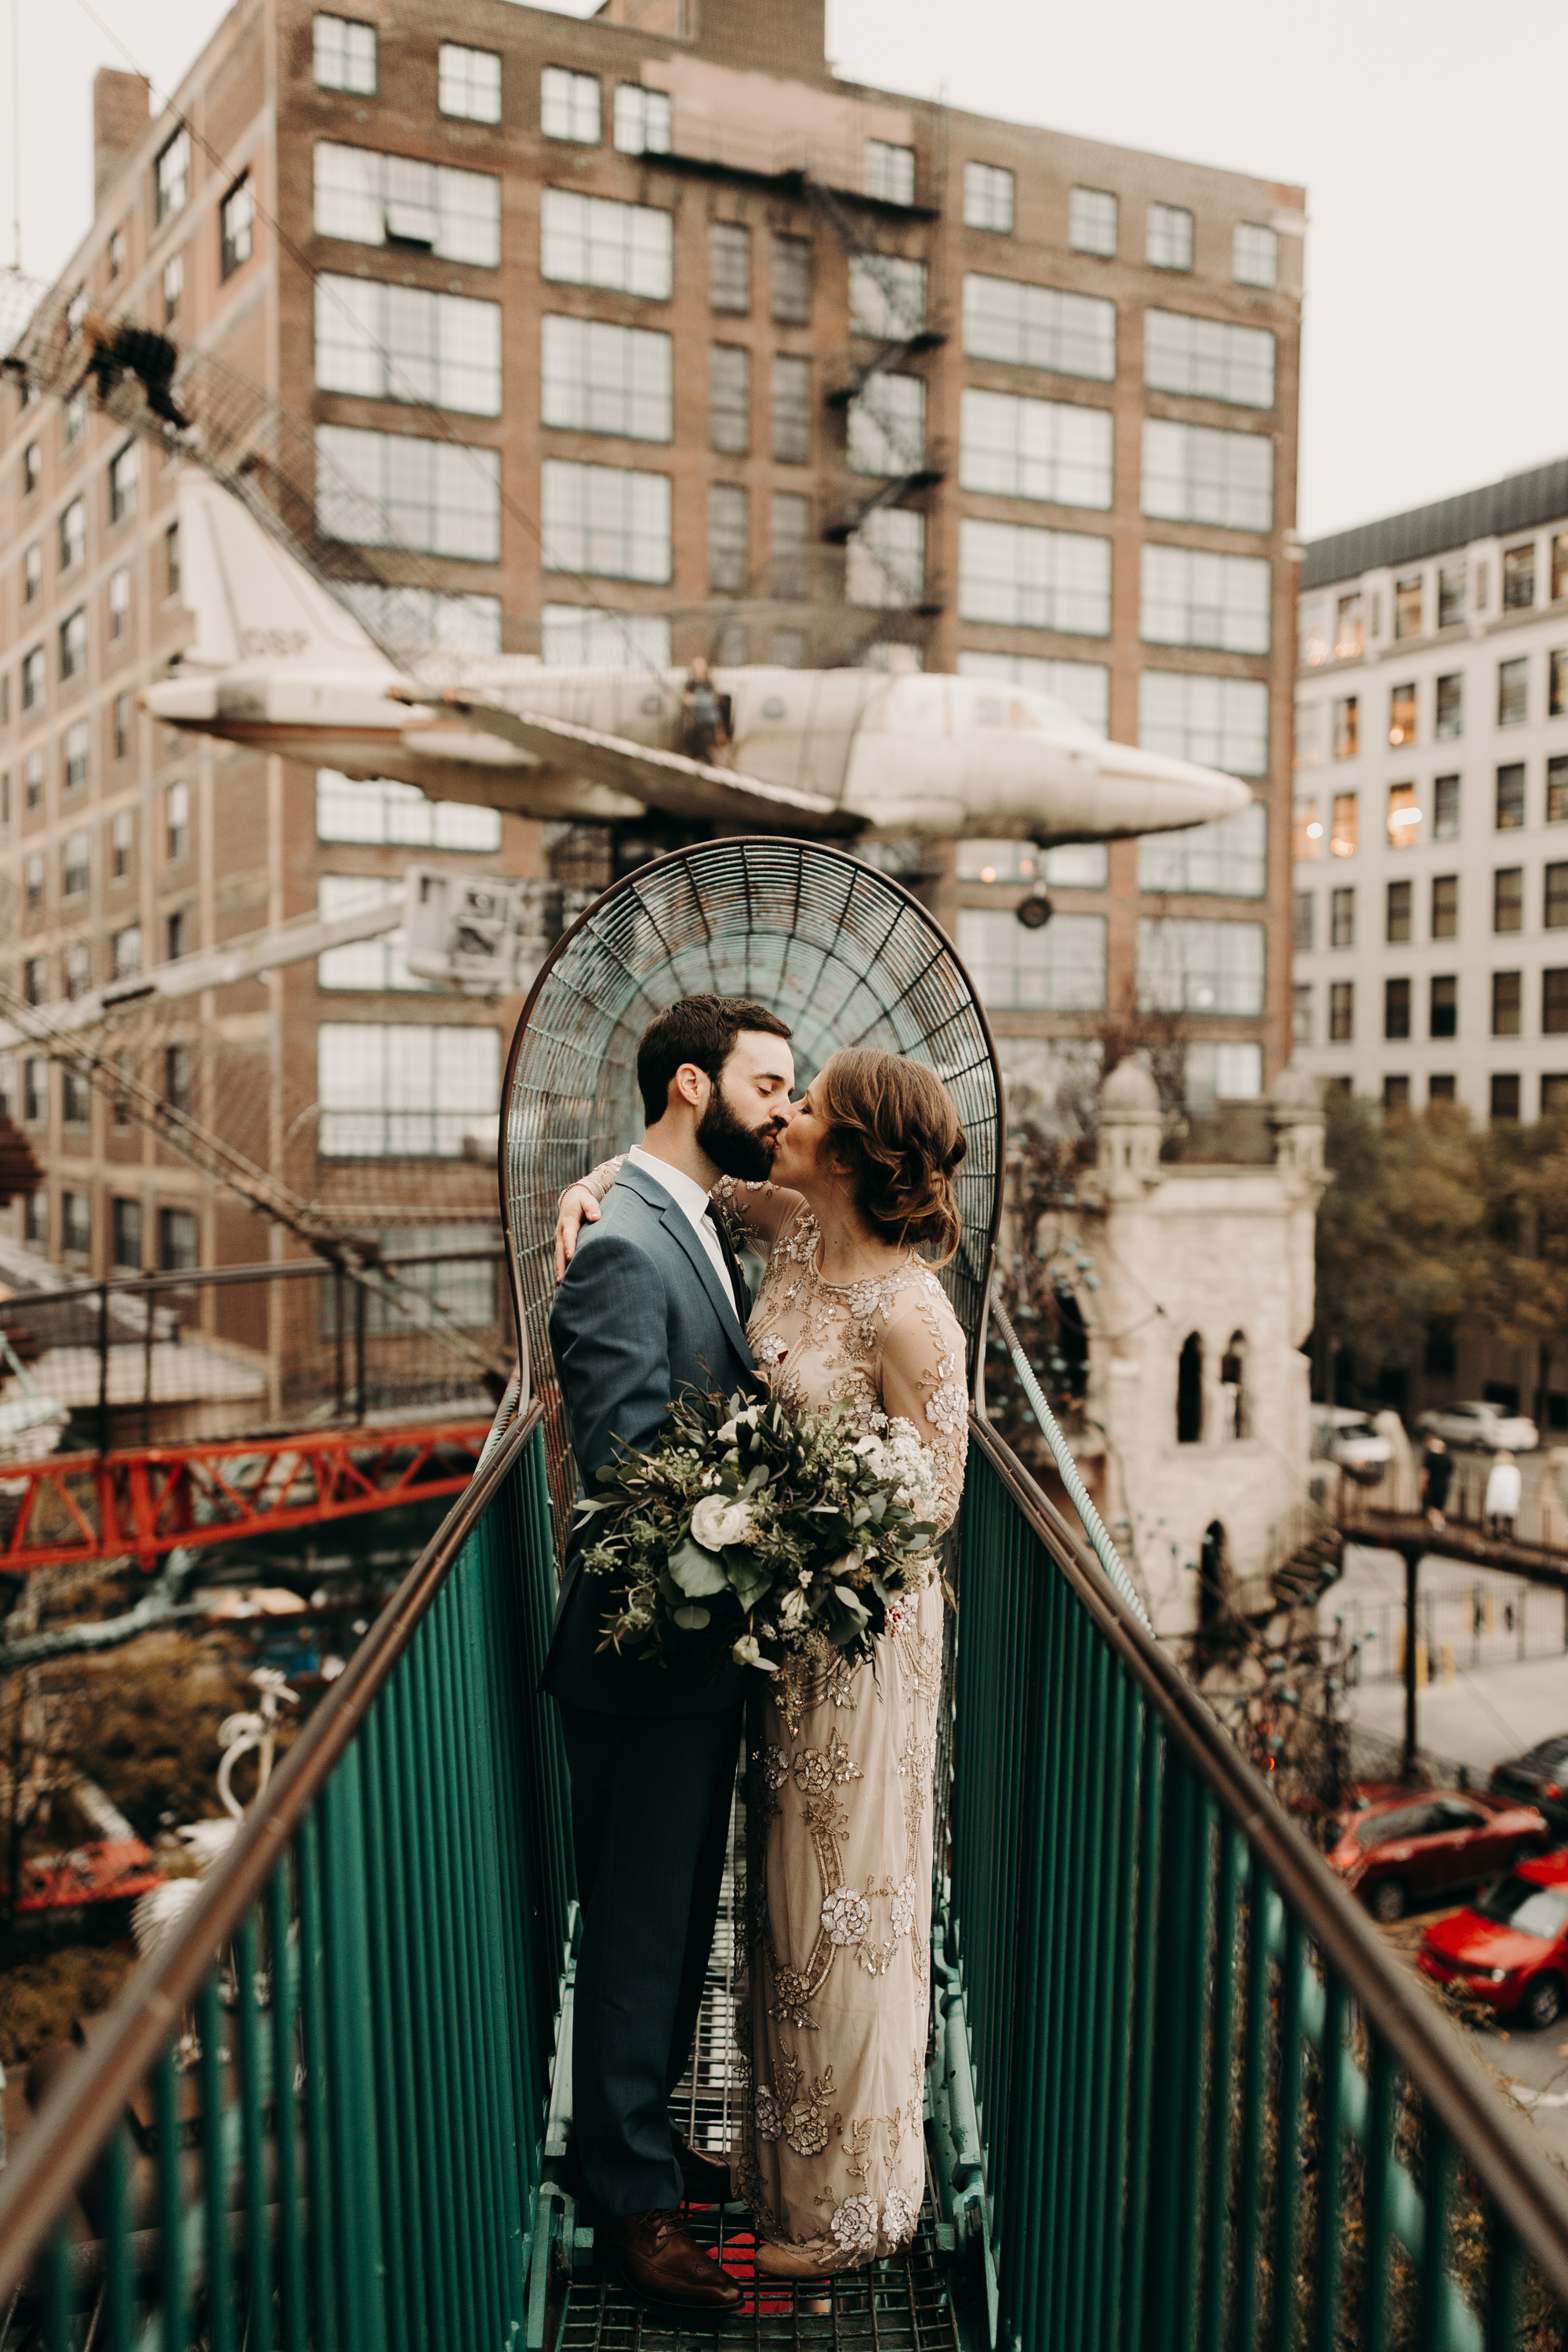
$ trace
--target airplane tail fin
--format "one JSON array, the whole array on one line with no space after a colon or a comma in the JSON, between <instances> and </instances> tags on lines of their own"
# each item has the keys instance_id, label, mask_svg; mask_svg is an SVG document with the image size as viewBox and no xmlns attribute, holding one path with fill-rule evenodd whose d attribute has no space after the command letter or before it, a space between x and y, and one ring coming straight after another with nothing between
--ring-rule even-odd
<instances>
[{"instance_id":1,"label":"airplane tail fin","mask_svg":"<svg viewBox=\"0 0 1568 2352\"><path fill-rule=\"evenodd\" d=\"M339 667L360 667L393 677L398 674L355 617L267 531L239 499L213 480L186 475L179 485L182 599L196 617L197 637L183 656L183 668L224 669L255 658L309 660Z\"/></svg>"}]
</instances>

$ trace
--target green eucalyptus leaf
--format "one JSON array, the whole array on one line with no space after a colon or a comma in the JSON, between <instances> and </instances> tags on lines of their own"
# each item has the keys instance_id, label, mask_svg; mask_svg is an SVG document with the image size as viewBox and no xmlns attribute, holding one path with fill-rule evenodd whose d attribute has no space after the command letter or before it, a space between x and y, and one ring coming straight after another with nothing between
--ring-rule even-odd
<instances>
[{"instance_id":1,"label":"green eucalyptus leaf","mask_svg":"<svg viewBox=\"0 0 1568 2352\"><path fill-rule=\"evenodd\" d=\"M713 1595L724 1591L729 1580L721 1559L704 1549L689 1537L668 1559L668 1572L685 1595L693 1600Z\"/></svg>"},{"instance_id":2,"label":"green eucalyptus leaf","mask_svg":"<svg viewBox=\"0 0 1568 2352\"><path fill-rule=\"evenodd\" d=\"M688 1631L699 1632L706 1628L710 1621L710 1612L701 1606L689 1603L673 1611L673 1622Z\"/></svg>"}]
</instances>

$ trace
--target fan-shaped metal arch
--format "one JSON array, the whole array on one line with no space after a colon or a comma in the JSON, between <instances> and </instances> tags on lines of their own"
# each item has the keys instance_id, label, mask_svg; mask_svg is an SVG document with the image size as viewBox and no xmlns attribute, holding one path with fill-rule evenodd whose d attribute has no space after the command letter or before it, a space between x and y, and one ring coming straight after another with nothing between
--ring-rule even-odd
<instances>
[{"instance_id":1,"label":"fan-shaped metal arch","mask_svg":"<svg viewBox=\"0 0 1568 2352\"><path fill-rule=\"evenodd\" d=\"M957 1184L964 1239L941 1276L963 1329L973 1366L980 1342L998 1216L1004 1137L1003 1094L993 1039L974 989L944 931L900 884L831 845L768 838L734 838L684 848L645 866L602 894L556 945L535 980L512 1042L502 1095L500 1185L525 1381L544 1405L551 1488L559 1537L575 1491L546 1327L553 1285L552 1245L559 1192L595 1163L636 1140L643 1125L635 1076L638 1040L656 1013L681 996L708 991L764 1003L790 1024L801 1084L839 1047L876 1045L931 1065L946 1083L964 1126L969 1149Z\"/></svg>"}]
</instances>

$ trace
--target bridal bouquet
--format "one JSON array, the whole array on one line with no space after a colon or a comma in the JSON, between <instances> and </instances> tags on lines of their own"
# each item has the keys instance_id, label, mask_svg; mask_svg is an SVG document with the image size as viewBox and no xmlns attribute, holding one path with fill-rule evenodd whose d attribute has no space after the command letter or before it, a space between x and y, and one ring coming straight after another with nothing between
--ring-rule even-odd
<instances>
[{"instance_id":1,"label":"bridal bouquet","mask_svg":"<svg viewBox=\"0 0 1568 2352\"><path fill-rule=\"evenodd\" d=\"M599 1495L579 1505L580 1517L593 1523L583 1565L606 1580L613 1604L605 1621L605 1645L665 1661L698 1647L721 1664L727 1656L768 1674L836 1652L852 1663L870 1658L876 1639L898 1620L899 1596L928 1581L937 1496L934 1465L911 1422L877 1415L871 1432L857 1436L846 1406L795 1420L777 1402L688 1392L652 1452L629 1454L598 1471Z\"/></svg>"}]
</instances>

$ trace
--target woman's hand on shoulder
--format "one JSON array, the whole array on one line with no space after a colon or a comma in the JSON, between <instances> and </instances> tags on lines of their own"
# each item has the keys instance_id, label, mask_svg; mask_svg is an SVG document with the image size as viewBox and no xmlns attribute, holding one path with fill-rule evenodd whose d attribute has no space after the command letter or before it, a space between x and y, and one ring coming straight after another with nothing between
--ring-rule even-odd
<instances>
[{"instance_id":1,"label":"woman's hand on shoulder","mask_svg":"<svg viewBox=\"0 0 1568 2352\"><path fill-rule=\"evenodd\" d=\"M553 1245L554 1281L559 1285L574 1255L582 1226L585 1223L597 1223L601 1217L601 1209L597 1196L587 1184L580 1182L568 1187L561 1196Z\"/></svg>"}]
</instances>

